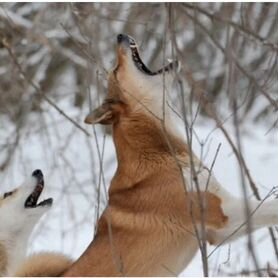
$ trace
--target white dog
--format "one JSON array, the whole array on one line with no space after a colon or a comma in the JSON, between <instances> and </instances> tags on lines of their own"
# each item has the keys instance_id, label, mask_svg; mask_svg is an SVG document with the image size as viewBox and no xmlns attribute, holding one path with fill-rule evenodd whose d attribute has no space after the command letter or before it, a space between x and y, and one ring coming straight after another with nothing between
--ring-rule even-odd
<instances>
[{"instance_id":1,"label":"white dog","mask_svg":"<svg viewBox=\"0 0 278 278\"><path fill-rule=\"evenodd\" d=\"M0 198L0 276L56 276L63 272L72 262L70 259L60 254L48 253L40 253L27 258L26 253L28 245L28 239L38 221L51 207L53 202L52 198L44 200L38 203L38 200L44 188L44 181L42 172L39 170L35 170L30 178L24 182L22 186L10 192L5 193Z\"/></svg>"}]
</instances>

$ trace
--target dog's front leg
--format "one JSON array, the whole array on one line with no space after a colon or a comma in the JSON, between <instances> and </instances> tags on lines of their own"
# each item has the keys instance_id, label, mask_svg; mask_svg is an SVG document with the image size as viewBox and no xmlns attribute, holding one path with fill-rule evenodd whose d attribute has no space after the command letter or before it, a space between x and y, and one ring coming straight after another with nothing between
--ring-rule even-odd
<instances>
[{"instance_id":1,"label":"dog's front leg","mask_svg":"<svg viewBox=\"0 0 278 278\"><path fill-rule=\"evenodd\" d=\"M224 228L216 230L208 230L208 241L212 244L216 245L223 244L230 242L242 236L247 234L247 222L245 210L245 200L233 198L227 202L222 203L222 208L224 213L228 218L227 224ZM269 227L273 226L278 225L278 200L264 201L257 201L253 200L249 202L249 218L251 225L252 232L261 228L265 227Z\"/></svg>"}]
</instances>

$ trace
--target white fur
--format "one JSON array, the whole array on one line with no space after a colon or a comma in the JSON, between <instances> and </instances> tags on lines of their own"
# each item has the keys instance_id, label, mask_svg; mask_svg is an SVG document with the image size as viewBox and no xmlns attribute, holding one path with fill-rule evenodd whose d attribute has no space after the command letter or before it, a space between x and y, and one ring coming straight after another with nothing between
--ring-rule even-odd
<instances>
[{"instance_id":1,"label":"white fur","mask_svg":"<svg viewBox=\"0 0 278 278\"><path fill-rule=\"evenodd\" d=\"M210 231L210 236L214 245L215 243L216 245L230 242L246 234L247 232L247 222L243 199L232 199L228 202L223 203L222 207L225 215L229 216L228 224L225 228L215 231ZM250 212L249 218L251 226L251 232L261 228L275 226L273 225L278 225L278 201L274 200L262 202L254 200L250 200L252 201L248 201Z\"/></svg>"},{"instance_id":2,"label":"white fur","mask_svg":"<svg viewBox=\"0 0 278 278\"><path fill-rule=\"evenodd\" d=\"M127 97L132 101L133 105L130 105L134 111L144 111L148 113L161 120L165 118L166 122L170 117L170 112L169 106L165 105L171 88L174 77L174 72L165 72L164 74L160 74L152 76L147 75L143 73L135 66L133 61L131 52L129 48L126 49L124 71L117 74L118 79L120 79L121 88L126 97ZM135 96L133 92L137 92Z\"/></svg>"},{"instance_id":3,"label":"white fur","mask_svg":"<svg viewBox=\"0 0 278 278\"><path fill-rule=\"evenodd\" d=\"M220 197L222 201L231 199L231 194L222 187L209 169L201 165L196 164L194 166L197 177L199 189L202 191L208 191ZM192 172L190 168L184 168L183 171L184 178L187 185L189 191L197 191L197 186L193 181L193 170Z\"/></svg>"},{"instance_id":4,"label":"white fur","mask_svg":"<svg viewBox=\"0 0 278 278\"><path fill-rule=\"evenodd\" d=\"M22 186L18 188L15 194L3 200L0 200L0 244L2 244L6 252L8 264L7 269L7 273L1 274L8 276L12 274L23 261L26 255L27 247L29 237L36 224L41 217L49 208L49 206L38 207L34 208L25 208L24 205L25 201L35 188L36 184L36 179L32 176L30 179L26 180Z\"/></svg>"}]
</instances>

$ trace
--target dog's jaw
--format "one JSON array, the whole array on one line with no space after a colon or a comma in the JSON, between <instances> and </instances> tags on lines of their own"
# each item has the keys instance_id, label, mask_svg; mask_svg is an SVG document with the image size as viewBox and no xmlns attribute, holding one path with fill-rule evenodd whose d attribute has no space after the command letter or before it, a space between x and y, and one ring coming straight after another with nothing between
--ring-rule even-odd
<instances>
[{"instance_id":1,"label":"dog's jaw","mask_svg":"<svg viewBox=\"0 0 278 278\"><path fill-rule=\"evenodd\" d=\"M14 273L17 268L24 260L26 256L27 250L27 246L29 237L38 221L41 217L48 209L42 208L37 209L36 214L31 214L31 210L24 209L22 203L22 212L18 213L19 210L15 207L13 211L10 206L7 209L1 208L1 216L0 237L0 241L3 249L6 255L7 266L5 267L6 271L5 276L10 276Z\"/></svg>"},{"instance_id":2,"label":"dog's jaw","mask_svg":"<svg viewBox=\"0 0 278 278\"><path fill-rule=\"evenodd\" d=\"M133 64L134 64L139 71L146 75L153 76L165 73L167 73L174 70L179 71L179 69L180 65L178 61L175 61L171 62L157 71L153 71L148 68L142 60L139 54L139 52L137 44L135 40L135 39L128 35L122 34L117 35L118 48L121 49L123 55L127 55L131 56Z\"/></svg>"}]
</instances>

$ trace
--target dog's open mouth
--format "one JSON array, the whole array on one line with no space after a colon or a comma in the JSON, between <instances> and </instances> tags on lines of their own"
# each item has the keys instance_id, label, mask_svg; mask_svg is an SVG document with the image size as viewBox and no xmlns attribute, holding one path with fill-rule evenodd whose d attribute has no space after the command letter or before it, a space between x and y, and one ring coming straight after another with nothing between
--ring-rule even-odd
<instances>
[{"instance_id":1,"label":"dog's open mouth","mask_svg":"<svg viewBox=\"0 0 278 278\"><path fill-rule=\"evenodd\" d=\"M119 44L120 43L124 41L125 41L129 43L129 46L131 50L132 56L133 61L136 67L142 72L148 75L155 76L153 75L158 75L164 72L168 72L174 69L177 69L179 64L178 61L175 61L171 62L165 66L160 69L156 71L151 71L143 62L139 54L138 47L135 40L131 37L127 35L121 34L119 34L117 38Z\"/></svg>"},{"instance_id":2,"label":"dog's open mouth","mask_svg":"<svg viewBox=\"0 0 278 278\"><path fill-rule=\"evenodd\" d=\"M38 200L44 188L44 181L43 174L41 170L35 170L32 174L33 177L36 178L37 182L35 187L33 191L28 197L25 202L25 208L33 208L47 206L51 206L53 202L53 199L51 198L46 199L38 203Z\"/></svg>"}]
</instances>

